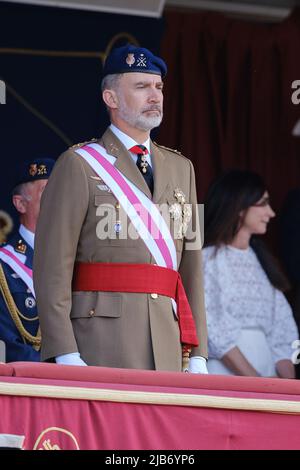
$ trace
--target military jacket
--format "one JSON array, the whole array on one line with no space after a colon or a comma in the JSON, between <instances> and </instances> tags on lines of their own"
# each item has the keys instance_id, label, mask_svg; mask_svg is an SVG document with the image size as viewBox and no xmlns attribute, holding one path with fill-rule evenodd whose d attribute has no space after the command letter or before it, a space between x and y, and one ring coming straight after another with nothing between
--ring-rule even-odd
<instances>
[{"instance_id":1,"label":"military jacket","mask_svg":"<svg viewBox=\"0 0 300 470\"><path fill-rule=\"evenodd\" d=\"M118 234L119 204L115 196L84 159L76 153L76 148L71 148L58 159L42 197L40 214L35 237L34 280L42 334L42 359L46 360L60 355L79 351L83 360L89 365L130 368L180 371L182 354L177 319L173 311L171 299L159 294L112 292L72 292L73 267L75 262L156 264L155 260L143 241L132 231L131 236L122 236L132 227L126 218L119 217L123 228ZM195 213L197 203L194 171L191 162L185 157L151 142L150 148L154 179L154 192L152 196L144 179L128 151L109 128L99 141L109 155L115 158L115 167L156 204L163 205L167 211L177 209L176 189L180 189ZM177 258L177 264L195 320L200 345L191 354L207 356L207 340L201 264L201 250L188 250L186 240L182 237L174 240ZM170 222L173 226L176 212Z\"/></svg>"},{"instance_id":2,"label":"military jacket","mask_svg":"<svg viewBox=\"0 0 300 470\"><path fill-rule=\"evenodd\" d=\"M32 347L28 341L23 338L15 324L3 296L0 292L0 339L5 342L6 352L6 362L21 361L40 361L40 353ZM27 286L17 274L4 262L0 260L8 286L10 292L17 308L21 314L19 316L24 327L30 334L35 336L38 330L39 324L37 312L36 300ZM9 243L2 246L5 247L12 246L17 257L20 253L26 257L25 265L32 270L33 256L33 250L29 244L18 233L10 239Z\"/></svg>"}]
</instances>

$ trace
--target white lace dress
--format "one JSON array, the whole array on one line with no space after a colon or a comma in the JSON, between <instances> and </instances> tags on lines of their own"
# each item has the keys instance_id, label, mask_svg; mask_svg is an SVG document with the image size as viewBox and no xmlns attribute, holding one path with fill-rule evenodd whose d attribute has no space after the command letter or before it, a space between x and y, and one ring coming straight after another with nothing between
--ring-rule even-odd
<instances>
[{"instance_id":1,"label":"white lace dress","mask_svg":"<svg viewBox=\"0 0 300 470\"><path fill-rule=\"evenodd\" d=\"M224 246L216 251L215 247L206 247L203 251L205 297L208 331L208 346L209 352L208 369L210 373L234 375L220 360L233 347L238 346L250 362L262 376L271 376L276 375L275 366L276 362L282 359L291 359L294 350L292 346L293 341L298 339L298 330L290 307L284 295L272 286L251 247L245 250Z\"/></svg>"}]
</instances>

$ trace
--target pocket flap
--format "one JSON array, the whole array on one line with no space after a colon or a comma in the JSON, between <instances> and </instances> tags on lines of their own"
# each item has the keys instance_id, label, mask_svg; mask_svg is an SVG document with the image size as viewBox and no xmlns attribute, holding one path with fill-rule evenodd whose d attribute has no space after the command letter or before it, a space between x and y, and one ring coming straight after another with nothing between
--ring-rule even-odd
<instances>
[{"instance_id":1,"label":"pocket flap","mask_svg":"<svg viewBox=\"0 0 300 470\"><path fill-rule=\"evenodd\" d=\"M72 308L70 316L72 319L79 318L106 317L120 317L122 308L122 298L119 293L105 292L74 292L72 298Z\"/></svg>"}]
</instances>

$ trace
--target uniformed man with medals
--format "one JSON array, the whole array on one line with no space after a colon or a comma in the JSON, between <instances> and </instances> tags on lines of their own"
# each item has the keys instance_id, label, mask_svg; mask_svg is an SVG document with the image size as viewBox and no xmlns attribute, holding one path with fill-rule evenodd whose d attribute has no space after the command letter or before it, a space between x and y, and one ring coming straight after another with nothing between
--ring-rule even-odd
<instances>
[{"instance_id":1,"label":"uniformed man with medals","mask_svg":"<svg viewBox=\"0 0 300 470\"><path fill-rule=\"evenodd\" d=\"M32 269L35 231L40 205L40 199L54 164L54 160L47 158L34 160L21 166L15 184L12 195L12 201L19 215L20 223L18 230L7 243L0 246L0 340L4 341L5 346L6 362L19 361L40 361L41 336L32 277Z\"/></svg>"},{"instance_id":2,"label":"uniformed man with medals","mask_svg":"<svg viewBox=\"0 0 300 470\"><path fill-rule=\"evenodd\" d=\"M101 138L73 146L58 159L42 199L41 212L37 230L34 276L43 340L42 347L42 359L55 361L59 364L83 365L206 373L207 339L204 305L197 205L194 170L190 161L177 152L154 143L150 137L150 131L162 121L163 79L167 70L165 62L145 48L127 45L112 50L104 65L102 85L102 96L112 123ZM187 234L193 225L195 243Z\"/></svg>"}]
</instances>

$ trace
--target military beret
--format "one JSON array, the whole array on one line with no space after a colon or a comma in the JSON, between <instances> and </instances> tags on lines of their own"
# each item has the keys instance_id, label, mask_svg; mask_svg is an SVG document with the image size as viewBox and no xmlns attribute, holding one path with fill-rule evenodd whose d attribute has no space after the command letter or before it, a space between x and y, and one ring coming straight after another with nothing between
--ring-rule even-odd
<instances>
[{"instance_id":1,"label":"military beret","mask_svg":"<svg viewBox=\"0 0 300 470\"><path fill-rule=\"evenodd\" d=\"M103 77L110 74L116 74L132 72L138 72L156 74L161 75L163 78L167 72L167 67L165 63L161 58L156 56L150 51L147 49L129 44L124 46L113 49L106 59L103 70Z\"/></svg>"},{"instance_id":2,"label":"military beret","mask_svg":"<svg viewBox=\"0 0 300 470\"><path fill-rule=\"evenodd\" d=\"M48 179L55 163L55 160L48 158L39 158L33 160L29 162L23 163L18 169L15 183L14 187L27 182L30 182L42 179Z\"/></svg>"}]
</instances>

